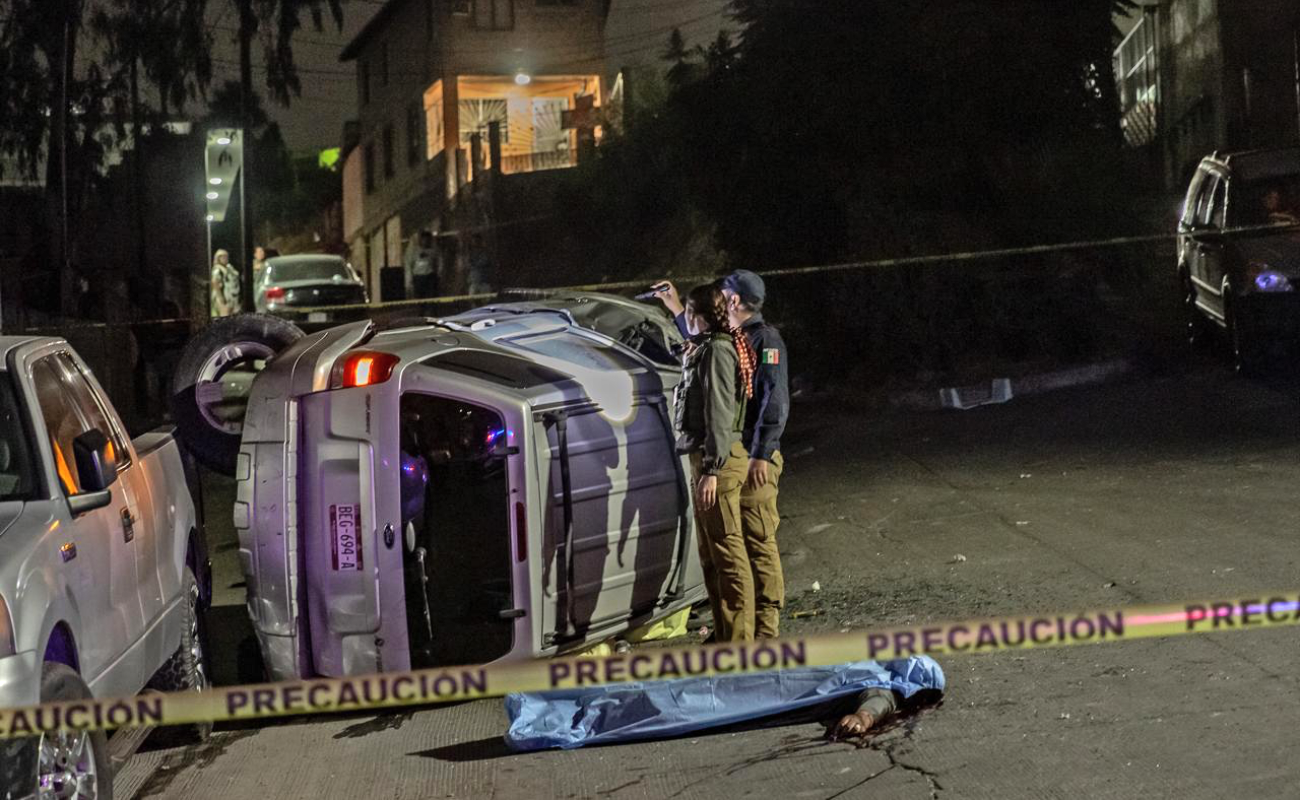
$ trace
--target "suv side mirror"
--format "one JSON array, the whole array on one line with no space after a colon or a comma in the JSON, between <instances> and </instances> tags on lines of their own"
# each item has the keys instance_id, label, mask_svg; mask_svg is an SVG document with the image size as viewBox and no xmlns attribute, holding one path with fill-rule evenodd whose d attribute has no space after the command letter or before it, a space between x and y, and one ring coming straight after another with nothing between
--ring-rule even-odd
<instances>
[{"instance_id":1,"label":"suv side mirror","mask_svg":"<svg viewBox=\"0 0 1300 800\"><path fill-rule=\"evenodd\" d=\"M112 443L102 431L92 430L83 433L74 439L73 444L74 458L83 492L88 494L106 491L117 479L117 467L116 456Z\"/></svg>"}]
</instances>

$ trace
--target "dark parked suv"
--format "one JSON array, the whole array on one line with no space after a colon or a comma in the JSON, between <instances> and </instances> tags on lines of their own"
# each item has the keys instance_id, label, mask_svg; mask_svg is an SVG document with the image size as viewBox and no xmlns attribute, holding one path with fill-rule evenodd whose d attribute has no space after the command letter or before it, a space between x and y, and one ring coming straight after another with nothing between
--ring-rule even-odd
<instances>
[{"instance_id":1,"label":"dark parked suv","mask_svg":"<svg viewBox=\"0 0 1300 800\"><path fill-rule=\"evenodd\" d=\"M1194 341L1206 334L1211 323L1226 329L1236 369L1246 371L1256 369L1275 344L1285 343L1300 327L1300 212L1300 147L1212 155L1203 159L1190 183L1178 229L1178 269L1186 306L1188 333Z\"/></svg>"}]
</instances>

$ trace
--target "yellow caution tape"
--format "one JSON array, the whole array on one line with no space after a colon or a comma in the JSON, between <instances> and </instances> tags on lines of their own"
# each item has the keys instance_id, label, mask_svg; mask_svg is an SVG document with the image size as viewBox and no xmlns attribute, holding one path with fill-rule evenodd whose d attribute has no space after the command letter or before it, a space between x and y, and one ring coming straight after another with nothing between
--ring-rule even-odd
<instances>
[{"instance_id":1,"label":"yellow caution tape","mask_svg":"<svg viewBox=\"0 0 1300 800\"><path fill-rule=\"evenodd\" d=\"M1184 635L1218 631L1300 625L1300 590L1205 602L1127 607L1088 613L1007 617L798 638L637 651L594 658L581 657L400 672L344 678L325 678L217 688L202 692L140 695L136 697L49 703L31 707L0 710L0 740L64 729L88 730L256 719L309 714L347 712L490 697L519 692L534 692L709 675L732 674L914 656L983 653Z\"/></svg>"},{"instance_id":2,"label":"yellow caution tape","mask_svg":"<svg viewBox=\"0 0 1300 800\"><path fill-rule=\"evenodd\" d=\"M757 270L757 274L764 278L785 277L825 273L919 266L988 260L1105 248L1112 248L1177 240L1186 234L1167 232L1108 238L926 255L860 260L795 267ZM499 297L494 293L376 302L366 304L296 307L295 311L301 313L348 310L362 308L377 310L385 308L495 299ZM503 295L537 293L586 292L609 292L645 288L649 282L645 278L535 289L529 288L513 288L503 291ZM1300 231L1300 223L1268 223L1225 229L1218 234L1227 237L1265 232L1283 233ZM701 283L717 279L716 275L700 276L678 276L672 279L678 283Z\"/></svg>"}]
</instances>

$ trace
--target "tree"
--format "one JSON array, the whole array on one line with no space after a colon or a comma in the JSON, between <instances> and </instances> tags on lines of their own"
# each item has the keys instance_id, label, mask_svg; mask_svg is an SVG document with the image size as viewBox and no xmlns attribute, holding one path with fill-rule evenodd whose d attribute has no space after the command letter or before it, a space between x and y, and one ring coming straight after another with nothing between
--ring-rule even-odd
<instances>
[{"instance_id":1,"label":"tree","mask_svg":"<svg viewBox=\"0 0 1300 800\"><path fill-rule=\"evenodd\" d=\"M69 251L75 220L93 176L92 168L101 161L105 149L97 134L105 119L106 77L92 58L81 66L79 57L86 4L85 0L11 0L0 14L0 120L0 153L11 158L21 173L35 179L44 163L45 247L38 260L63 273L62 307L70 308Z\"/></svg>"},{"instance_id":2,"label":"tree","mask_svg":"<svg viewBox=\"0 0 1300 800\"><path fill-rule=\"evenodd\" d=\"M292 35L301 28L303 13L309 15L316 30L322 29L325 9L329 11L336 25L342 29L342 0L229 0L237 10L239 23L240 65L241 128L247 124L247 111L253 95L251 53L253 37L261 28L266 72L266 86L273 99L287 106L301 90L292 50ZM252 273L253 223L248 214L241 214L241 262L244 266L244 274L240 284L242 306L252 308Z\"/></svg>"},{"instance_id":3,"label":"tree","mask_svg":"<svg viewBox=\"0 0 1300 800\"><path fill-rule=\"evenodd\" d=\"M664 61L669 62L670 66L667 71L667 76L671 84L675 86L680 86L685 84L695 72L695 65L690 62L691 53L686 46L684 37L679 28L674 28L670 36L668 46L661 56Z\"/></svg>"},{"instance_id":4,"label":"tree","mask_svg":"<svg viewBox=\"0 0 1300 800\"><path fill-rule=\"evenodd\" d=\"M732 0L732 17L741 27L736 38L723 35L707 47L690 49L676 31L660 54L671 86L669 99L634 132L605 144L594 164L579 166L563 207L572 214L586 213L615 231L636 231L644 250L695 241L705 232L732 267L767 268L1000 246L1115 232L1125 221L1119 171L1119 117L1110 60L1117 41L1112 14L1129 8L1128 0L1003 0L993 12L985 0ZM949 368L959 347L992 347L1000 334L994 315L978 312L976 271L906 270L816 277L775 299L787 302L785 320L816 328L817 353L867 350L875 365L904 363ZM1064 315L1087 306L1082 294L1071 297L1063 281L1043 281L1013 301ZM645 257L602 238L598 256L635 264ZM712 263L707 247L678 247L687 264Z\"/></svg>"},{"instance_id":5,"label":"tree","mask_svg":"<svg viewBox=\"0 0 1300 800\"><path fill-rule=\"evenodd\" d=\"M119 137L125 140L129 121L131 195L137 272L148 272L146 210L149 194L143 185L143 169L148 131L154 124L167 118L169 109L182 110L187 102L200 96L210 81L212 73L210 52L212 37L204 21L207 0L106 0L91 15L91 26L103 48L105 64L118 70L117 85L109 88L127 96L128 114L119 113L116 122ZM142 96L147 82L159 99L159 107L153 110Z\"/></svg>"},{"instance_id":6,"label":"tree","mask_svg":"<svg viewBox=\"0 0 1300 800\"><path fill-rule=\"evenodd\" d=\"M211 0L9 0L0 6L0 154L9 157L23 173L34 178L44 163L46 214L49 242L41 262L67 264L64 244L76 230L77 212L103 161L106 126L115 125L120 140L129 126L136 147L142 147L148 122L182 111L188 102L206 95L211 79L211 34L205 20ZM301 88L293 57L292 40L307 20L321 29L326 12L341 28L343 0L215 0L228 3L238 12L241 35L241 95L251 101L253 94L251 49L259 34L267 71L265 85L271 97L286 106ZM134 191L144 194L137 181Z\"/></svg>"}]
</instances>

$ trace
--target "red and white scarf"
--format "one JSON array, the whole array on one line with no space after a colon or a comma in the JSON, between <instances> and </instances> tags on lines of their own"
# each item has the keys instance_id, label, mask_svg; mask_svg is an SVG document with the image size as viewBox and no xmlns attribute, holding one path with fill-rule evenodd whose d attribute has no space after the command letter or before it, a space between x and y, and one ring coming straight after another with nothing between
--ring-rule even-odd
<instances>
[{"instance_id":1,"label":"red and white scarf","mask_svg":"<svg viewBox=\"0 0 1300 800\"><path fill-rule=\"evenodd\" d=\"M755 352L746 334L740 328L732 328L730 331L738 358L740 378L743 383L746 399L752 399L753 389L753 382L757 361Z\"/></svg>"}]
</instances>

